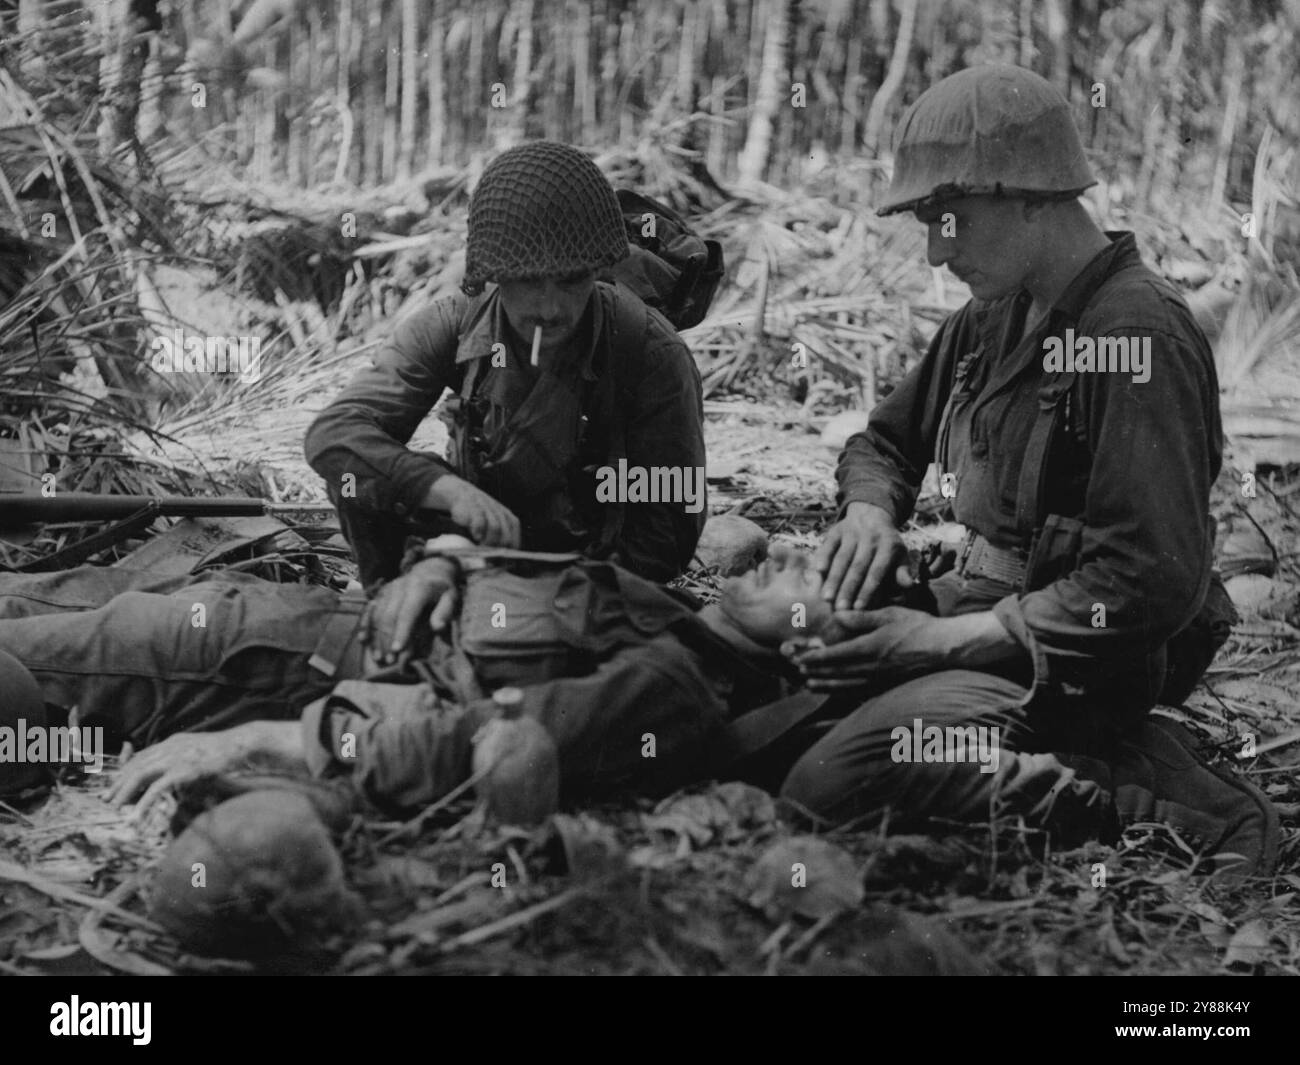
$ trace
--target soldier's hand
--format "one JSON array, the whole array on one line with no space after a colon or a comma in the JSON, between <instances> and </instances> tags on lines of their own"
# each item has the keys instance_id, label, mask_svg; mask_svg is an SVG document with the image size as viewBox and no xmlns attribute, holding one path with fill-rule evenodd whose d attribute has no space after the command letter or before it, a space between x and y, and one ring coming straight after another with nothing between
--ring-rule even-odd
<instances>
[{"instance_id":1,"label":"soldier's hand","mask_svg":"<svg viewBox=\"0 0 1300 1065\"><path fill-rule=\"evenodd\" d=\"M299 722L255 721L217 732L177 734L143 750L126 762L108 794L108 799L116 805L130 803L138 797L135 815L139 819L170 789L204 775L226 772L245 764L273 762L280 766L305 765Z\"/></svg>"},{"instance_id":2,"label":"soldier's hand","mask_svg":"<svg viewBox=\"0 0 1300 1065\"><path fill-rule=\"evenodd\" d=\"M443 474L430 488L423 503L426 508L448 515L454 523L467 531L476 544L493 547L518 548L521 542L521 529L519 520L513 512L487 493L454 474Z\"/></svg>"},{"instance_id":3,"label":"soldier's hand","mask_svg":"<svg viewBox=\"0 0 1300 1065\"><path fill-rule=\"evenodd\" d=\"M834 603L836 610L865 610L875 602L873 598L891 576L898 587L909 587L913 581L907 566L905 547L888 511L870 504L851 502L843 519L828 531L813 560L813 567L823 575L822 598Z\"/></svg>"},{"instance_id":4,"label":"soldier's hand","mask_svg":"<svg viewBox=\"0 0 1300 1065\"><path fill-rule=\"evenodd\" d=\"M838 612L833 618L843 638L829 646L783 644L782 651L800 670L808 687L815 691L830 691L858 687L871 680L888 681L904 680L946 665L953 651L953 640L943 621L921 611L895 606L871 611Z\"/></svg>"},{"instance_id":5,"label":"soldier's hand","mask_svg":"<svg viewBox=\"0 0 1300 1065\"><path fill-rule=\"evenodd\" d=\"M443 631L453 619L459 606L459 567L454 560L447 558L431 558L419 562L406 573L383 586L368 607L362 619L361 638L379 664L384 666L409 648L418 623L426 616L434 634Z\"/></svg>"}]
</instances>

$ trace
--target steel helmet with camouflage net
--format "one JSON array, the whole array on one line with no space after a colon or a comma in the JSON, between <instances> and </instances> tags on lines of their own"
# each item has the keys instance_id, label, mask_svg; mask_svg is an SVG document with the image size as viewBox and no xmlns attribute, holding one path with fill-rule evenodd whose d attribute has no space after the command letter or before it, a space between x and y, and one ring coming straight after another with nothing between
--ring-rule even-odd
<instances>
[{"instance_id":1,"label":"steel helmet with camouflage net","mask_svg":"<svg viewBox=\"0 0 1300 1065\"><path fill-rule=\"evenodd\" d=\"M492 160L485 169L470 201L464 291L472 296L481 292L485 281L522 281L569 275L613 265L629 255L628 239L614 190L595 163L580 150L561 143L542 141L511 148Z\"/></svg>"},{"instance_id":2,"label":"steel helmet with camouflage net","mask_svg":"<svg viewBox=\"0 0 1300 1065\"><path fill-rule=\"evenodd\" d=\"M1087 161L1067 101L1047 80L1028 70L1007 64L972 67L947 77L923 93L905 113L898 126L892 182L878 215L917 209L921 204L966 195L1021 195L1046 199L1074 197L1096 182Z\"/></svg>"}]
</instances>

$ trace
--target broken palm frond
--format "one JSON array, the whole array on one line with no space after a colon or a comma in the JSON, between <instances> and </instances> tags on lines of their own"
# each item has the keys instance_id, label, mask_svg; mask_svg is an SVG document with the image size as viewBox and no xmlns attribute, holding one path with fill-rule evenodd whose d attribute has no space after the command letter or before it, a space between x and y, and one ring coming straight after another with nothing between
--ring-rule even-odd
<instances>
[{"instance_id":1,"label":"broken palm frond","mask_svg":"<svg viewBox=\"0 0 1300 1065\"><path fill-rule=\"evenodd\" d=\"M140 294L147 289L147 263L174 246L165 190L124 170L121 160L100 158L93 142L64 128L83 130L94 124L84 115L69 122L69 101L29 91L8 69L0 71L0 108L11 121L0 133L0 192L13 213L19 233L5 236L0 274L6 300L0 307L0 436L18 468L5 487L136 494L186 494L200 478L217 488L215 479L157 469L143 453L126 454L121 440L130 433L158 436L152 424L179 382L154 373L142 349L153 324ZM53 530L18 549L5 551L5 562L14 565L69 544L79 530Z\"/></svg>"},{"instance_id":2,"label":"broken palm frond","mask_svg":"<svg viewBox=\"0 0 1300 1065\"><path fill-rule=\"evenodd\" d=\"M1229 393L1246 386L1251 375L1261 363L1273 356L1289 356L1293 359L1300 344L1300 284L1293 277L1259 277L1253 273L1248 275L1242 290L1229 311L1216 351L1221 387ZM1300 391L1295 391L1296 398L1300 398Z\"/></svg>"},{"instance_id":3,"label":"broken palm frond","mask_svg":"<svg viewBox=\"0 0 1300 1065\"><path fill-rule=\"evenodd\" d=\"M103 930L102 925L106 914L114 912L106 909L91 909L86 915L78 929L78 940L87 953L103 964L118 971L137 976L171 976L173 970L122 948L119 937ZM137 876L119 886L108 897L106 901L119 909L137 894Z\"/></svg>"},{"instance_id":4,"label":"broken palm frond","mask_svg":"<svg viewBox=\"0 0 1300 1065\"><path fill-rule=\"evenodd\" d=\"M161 932L161 928L154 923L127 910L112 896L105 898L90 896L54 881L47 877L0 858L0 880L24 885L57 900L69 902L96 912L110 914L116 919L134 928L153 933Z\"/></svg>"}]
</instances>

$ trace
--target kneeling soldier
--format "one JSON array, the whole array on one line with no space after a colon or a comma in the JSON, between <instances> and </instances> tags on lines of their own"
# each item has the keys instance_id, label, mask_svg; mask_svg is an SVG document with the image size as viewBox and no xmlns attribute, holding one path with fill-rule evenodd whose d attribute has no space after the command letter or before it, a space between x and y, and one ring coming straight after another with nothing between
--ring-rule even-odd
<instances>
[{"instance_id":1,"label":"kneeling soldier","mask_svg":"<svg viewBox=\"0 0 1300 1065\"><path fill-rule=\"evenodd\" d=\"M628 238L614 191L594 163L576 148L540 141L508 150L488 164L471 200L464 291L470 295L439 300L400 323L392 340L313 423L306 437L306 458L326 483L367 585L396 576L405 541L417 518L440 515L420 532L464 531L480 544L575 553L616 562L653 581L679 576L691 559L704 522L702 387L692 356L669 322L626 288L596 280L596 274L629 256ZM676 471L676 484L690 478L701 499L608 500L598 489L620 465L625 469ZM457 394L450 402L451 446L447 461L405 446L447 387Z\"/></svg>"},{"instance_id":2,"label":"kneeling soldier","mask_svg":"<svg viewBox=\"0 0 1300 1065\"><path fill-rule=\"evenodd\" d=\"M928 258L968 283L974 298L942 324L922 361L872 413L868 430L849 439L837 471L841 512L818 554L825 594L863 636L797 658L813 685L876 691L804 755L784 784L785 797L832 821L871 816L890 806L908 816L982 820L999 809L1010 774L1033 767L1068 782L1083 774L1111 789L1121 821L1166 821L1185 838L1250 855L1254 871L1268 871L1277 853L1277 815L1265 797L1244 781L1206 768L1171 719L1147 715L1157 702L1175 706L1186 697L1226 635L1232 608L1211 570L1215 535L1209 492L1222 464L1222 436L1215 365L1209 345L1177 291L1143 264L1132 233L1103 233L1077 198L1094 181L1064 98L1037 74L994 65L959 72L924 93L902 119L893 182L881 214L910 210L929 229ZM932 460L940 465L942 489L969 535L956 570L931 584L940 616L894 607L868 611L902 554L898 527L912 511L924 473ZM915 765L919 743L898 743L901 734L996 727L1016 756L995 773L951 762L944 750Z\"/></svg>"}]
</instances>

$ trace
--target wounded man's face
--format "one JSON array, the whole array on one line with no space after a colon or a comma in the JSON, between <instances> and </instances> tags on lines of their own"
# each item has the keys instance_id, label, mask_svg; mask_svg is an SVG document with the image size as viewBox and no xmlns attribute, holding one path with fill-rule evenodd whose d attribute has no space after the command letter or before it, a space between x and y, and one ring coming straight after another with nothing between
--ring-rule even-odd
<instances>
[{"instance_id":1,"label":"wounded man's face","mask_svg":"<svg viewBox=\"0 0 1300 1065\"><path fill-rule=\"evenodd\" d=\"M769 558L755 569L725 581L719 606L724 615L749 638L762 645L775 648L785 641L811 637L820 633L831 618L831 608L821 596L822 577L810 565L809 555L785 545L772 545Z\"/></svg>"}]
</instances>

